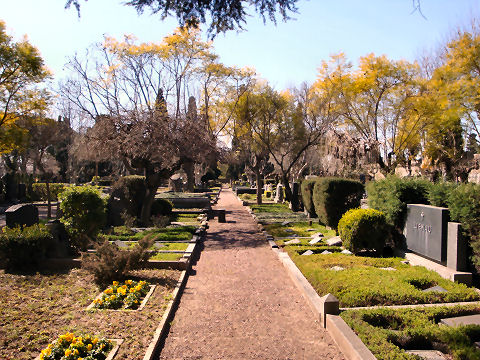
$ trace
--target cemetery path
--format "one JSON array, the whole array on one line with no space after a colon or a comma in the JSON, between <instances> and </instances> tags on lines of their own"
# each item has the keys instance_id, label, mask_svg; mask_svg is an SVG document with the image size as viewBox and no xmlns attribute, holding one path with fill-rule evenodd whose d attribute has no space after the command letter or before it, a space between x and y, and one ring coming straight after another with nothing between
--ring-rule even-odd
<instances>
[{"instance_id":1,"label":"cemetery path","mask_svg":"<svg viewBox=\"0 0 480 360\"><path fill-rule=\"evenodd\" d=\"M255 222L230 189L223 189L217 207L226 209L226 223L218 223L216 219L209 221L209 227L200 258L193 268L160 357L160 359L296 359L346 359L328 333L315 319L307 303L295 286L281 263L258 231Z\"/></svg>"}]
</instances>

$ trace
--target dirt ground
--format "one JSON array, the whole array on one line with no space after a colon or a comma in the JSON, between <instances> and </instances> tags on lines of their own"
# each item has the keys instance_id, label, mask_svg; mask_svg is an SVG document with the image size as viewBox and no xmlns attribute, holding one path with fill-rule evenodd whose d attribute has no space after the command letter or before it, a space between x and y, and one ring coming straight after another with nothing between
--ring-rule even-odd
<instances>
[{"instance_id":1,"label":"dirt ground","mask_svg":"<svg viewBox=\"0 0 480 360\"><path fill-rule=\"evenodd\" d=\"M193 269L161 354L160 359L325 359L345 359L341 352L327 332L315 318L307 303L290 279L282 264L261 237L251 216L235 197L230 189L223 189L217 207L226 209L227 223L218 223L216 219L210 221L204 248L199 260Z\"/></svg>"}]
</instances>

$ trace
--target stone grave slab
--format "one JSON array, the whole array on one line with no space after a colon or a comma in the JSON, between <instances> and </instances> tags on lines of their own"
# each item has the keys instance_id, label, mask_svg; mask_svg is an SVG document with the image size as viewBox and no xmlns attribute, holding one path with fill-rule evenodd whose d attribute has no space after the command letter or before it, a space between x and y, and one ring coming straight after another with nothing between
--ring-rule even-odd
<instances>
[{"instance_id":1,"label":"stone grave slab","mask_svg":"<svg viewBox=\"0 0 480 360\"><path fill-rule=\"evenodd\" d=\"M335 266L331 268L330 269L330 270L339 271L345 270L344 269L344 268L340 266Z\"/></svg>"},{"instance_id":2,"label":"stone grave slab","mask_svg":"<svg viewBox=\"0 0 480 360\"><path fill-rule=\"evenodd\" d=\"M117 241L114 241L115 246L116 245L120 248L126 248L128 247L126 243L125 242L120 240L115 240Z\"/></svg>"},{"instance_id":3,"label":"stone grave slab","mask_svg":"<svg viewBox=\"0 0 480 360\"><path fill-rule=\"evenodd\" d=\"M286 229L283 231L291 233L291 232L295 232L291 229ZM283 224L283 223L282 222L282 224Z\"/></svg>"},{"instance_id":4,"label":"stone grave slab","mask_svg":"<svg viewBox=\"0 0 480 360\"><path fill-rule=\"evenodd\" d=\"M165 245L161 243L154 243L154 247L156 248L160 248L165 247Z\"/></svg>"},{"instance_id":5,"label":"stone grave slab","mask_svg":"<svg viewBox=\"0 0 480 360\"><path fill-rule=\"evenodd\" d=\"M480 314L473 314L475 315L471 315L456 317L441 319L440 322L442 324L454 327L462 325L480 325Z\"/></svg>"},{"instance_id":6,"label":"stone grave slab","mask_svg":"<svg viewBox=\"0 0 480 360\"><path fill-rule=\"evenodd\" d=\"M280 224L283 226L285 226L291 223L291 221L285 221Z\"/></svg>"},{"instance_id":7,"label":"stone grave slab","mask_svg":"<svg viewBox=\"0 0 480 360\"><path fill-rule=\"evenodd\" d=\"M448 359L444 356L444 354L439 351L435 350L407 350L409 351L405 351L409 354L416 355L420 357L425 360L444 360Z\"/></svg>"},{"instance_id":8,"label":"stone grave slab","mask_svg":"<svg viewBox=\"0 0 480 360\"><path fill-rule=\"evenodd\" d=\"M306 256L314 254L313 251L309 250L305 251L303 254L302 252L302 256Z\"/></svg>"},{"instance_id":9,"label":"stone grave slab","mask_svg":"<svg viewBox=\"0 0 480 360\"><path fill-rule=\"evenodd\" d=\"M300 244L302 242L298 239L292 239L294 240L290 240L284 243L286 245Z\"/></svg>"},{"instance_id":10,"label":"stone grave slab","mask_svg":"<svg viewBox=\"0 0 480 360\"><path fill-rule=\"evenodd\" d=\"M433 287L432 287L422 290L424 292L447 292L447 290L440 286L435 286Z\"/></svg>"},{"instance_id":11,"label":"stone grave slab","mask_svg":"<svg viewBox=\"0 0 480 360\"><path fill-rule=\"evenodd\" d=\"M336 236L331 238L327 240L326 239L326 243L330 246L341 246L342 244L342 239L341 241L340 236Z\"/></svg>"},{"instance_id":12,"label":"stone grave slab","mask_svg":"<svg viewBox=\"0 0 480 360\"><path fill-rule=\"evenodd\" d=\"M350 251L346 249L345 249L340 252L343 254L347 255L351 255L354 254Z\"/></svg>"},{"instance_id":13,"label":"stone grave slab","mask_svg":"<svg viewBox=\"0 0 480 360\"><path fill-rule=\"evenodd\" d=\"M317 237L313 239L308 242L308 243L312 245L322 241L322 238L321 237Z\"/></svg>"},{"instance_id":14,"label":"stone grave slab","mask_svg":"<svg viewBox=\"0 0 480 360\"><path fill-rule=\"evenodd\" d=\"M312 232L316 230L312 228L311 228L305 230L308 232Z\"/></svg>"},{"instance_id":15,"label":"stone grave slab","mask_svg":"<svg viewBox=\"0 0 480 360\"><path fill-rule=\"evenodd\" d=\"M317 233L310 235L313 237L324 237L324 234L320 232L317 232Z\"/></svg>"},{"instance_id":16,"label":"stone grave slab","mask_svg":"<svg viewBox=\"0 0 480 360\"><path fill-rule=\"evenodd\" d=\"M333 253L327 250L324 251L320 254L324 255L331 254Z\"/></svg>"}]
</instances>

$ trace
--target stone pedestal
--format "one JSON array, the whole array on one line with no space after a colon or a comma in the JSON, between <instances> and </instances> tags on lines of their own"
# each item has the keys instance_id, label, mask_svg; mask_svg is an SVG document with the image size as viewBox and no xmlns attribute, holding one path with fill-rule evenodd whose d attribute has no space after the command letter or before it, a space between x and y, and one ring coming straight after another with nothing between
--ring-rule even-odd
<instances>
[{"instance_id":1,"label":"stone pedestal","mask_svg":"<svg viewBox=\"0 0 480 360\"><path fill-rule=\"evenodd\" d=\"M448 222L447 241L447 267L454 270L461 271L467 271L467 246L466 241L462 238L461 223Z\"/></svg>"}]
</instances>

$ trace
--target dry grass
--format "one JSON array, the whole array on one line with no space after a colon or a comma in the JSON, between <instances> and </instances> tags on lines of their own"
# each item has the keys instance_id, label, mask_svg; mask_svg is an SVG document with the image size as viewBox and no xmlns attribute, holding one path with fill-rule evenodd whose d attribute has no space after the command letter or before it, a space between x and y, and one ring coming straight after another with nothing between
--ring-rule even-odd
<instances>
[{"instance_id":1,"label":"dry grass","mask_svg":"<svg viewBox=\"0 0 480 360\"><path fill-rule=\"evenodd\" d=\"M75 269L64 273L25 275L7 274L0 270L0 359L7 360L34 359L46 345L68 330L76 334L87 333L110 338L122 338L126 341L122 345L115 359L137 359L143 357L163 314L169 297L181 272L168 270L143 270L132 273L132 279L143 279L158 286L143 311L120 311L96 310L92 312L83 311L100 291L93 282L93 276L82 270Z\"/></svg>"}]
</instances>

